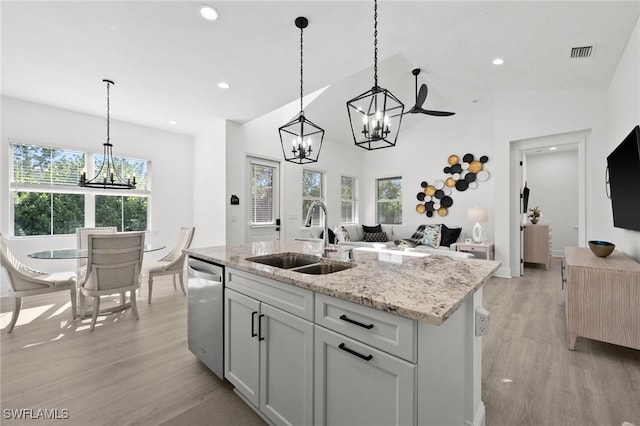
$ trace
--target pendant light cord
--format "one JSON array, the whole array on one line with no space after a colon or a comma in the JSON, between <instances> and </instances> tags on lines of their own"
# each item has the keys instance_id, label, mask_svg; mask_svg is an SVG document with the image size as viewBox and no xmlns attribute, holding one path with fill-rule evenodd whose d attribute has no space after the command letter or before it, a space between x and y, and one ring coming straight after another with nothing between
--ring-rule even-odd
<instances>
[{"instance_id":1,"label":"pendant light cord","mask_svg":"<svg viewBox=\"0 0 640 426\"><path fill-rule=\"evenodd\" d=\"M110 143L110 84L111 83L107 82L107 143Z\"/></svg>"},{"instance_id":2,"label":"pendant light cord","mask_svg":"<svg viewBox=\"0 0 640 426\"><path fill-rule=\"evenodd\" d=\"M300 31L300 112L303 113L303 29L301 26Z\"/></svg>"},{"instance_id":3,"label":"pendant light cord","mask_svg":"<svg viewBox=\"0 0 640 426\"><path fill-rule=\"evenodd\" d=\"M378 33L377 26L377 16L378 18L377 9L377 0L374 0L374 87L378 87L378 77L377 73L378 69L377 62L378 49L377 44L378 42L377 37Z\"/></svg>"}]
</instances>

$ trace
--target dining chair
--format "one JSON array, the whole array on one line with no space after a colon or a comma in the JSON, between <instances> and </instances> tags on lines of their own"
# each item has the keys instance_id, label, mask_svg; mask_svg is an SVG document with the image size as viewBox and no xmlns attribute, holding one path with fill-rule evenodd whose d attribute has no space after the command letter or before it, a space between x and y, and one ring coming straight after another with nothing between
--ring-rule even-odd
<instances>
[{"instance_id":1,"label":"dining chair","mask_svg":"<svg viewBox=\"0 0 640 426\"><path fill-rule=\"evenodd\" d=\"M7 333L11 333L17 321L22 305L22 297L36 295L58 291L69 290L70 294L72 311L72 320L76 316L76 274L73 272L67 272L47 273L34 270L22 264L10 251L3 236L0 233L0 264L6 269L11 287L8 295L14 299L14 308L12 317Z\"/></svg>"},{"instance_id":2,"label":"dining chair","mask_svg":"<svg viewBox=\"0 0 640 426\"><path fill-rule=\"evenodd\" d=\"M184 295L186 295L183 276L183 271L185 256L183 250L189 248L194 236L195 227L182 227L177 242L169 253L161 259L157 261L144 266L143 276L148 276L148 304L151 304L153 283L155 277L166 275L173 275L173 282L174 290L176 290L176 276L178 276L181 289Z\"/></svg>"},{"instance_id":3,"label":"dining chair","mask_svg":"<svg viewBox=\"0 0 640 426\"><path fill-rule=\"evenodd\" d=\"M126 232L113 234L88 234L88 253L87 270L84 280L79 286L80 294L80 316L84 319L87 297L93 298L92 321L90 331L94 330L97 317L100 310L100 297L117 293L121 293L120 304L108 311L119 311L131 307L135 319L139 319L136 301L136 290L140 285L140 277L141 267L143 260L145 232ZM126 303L125 294L129 292L129 303Z\"/></svg>"},{"instance_id":4,"label":"dining chair","mask_svg":"<svg viewBox=\"0 0 640 426\"><path fill-rule=\"evenodd\" d=\"M87 250L88 246L88 234L94 234L107 233L112 234L117 232L117 227L112 226L110 227L82 227L76 228L76 232L77 250ZM87 264L87 257L81 257L79 256L77 260L77 268L78 282L83 282Z\"/></svg>"}]
</instances>

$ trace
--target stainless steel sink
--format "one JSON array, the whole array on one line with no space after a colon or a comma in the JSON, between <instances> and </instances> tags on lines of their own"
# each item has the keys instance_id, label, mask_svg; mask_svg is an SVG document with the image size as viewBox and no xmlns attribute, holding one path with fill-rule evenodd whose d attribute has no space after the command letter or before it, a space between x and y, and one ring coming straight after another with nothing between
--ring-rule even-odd
<instances>
[{"instance_id":1,"label":"stainless steel sink","mask_svg":"<svg viewBox=\"0 0 640 426\"><path fill-rule=\"evenodd\" d=\"M297 268L293 271L305 274L318 275L322 275L329 274L337 272L351 268L357 265L354 264L342 263L343 262L337 263L318 263L302 267Z\"/></svg>"},{"instance_id":2,"label":"stainless steel sink","mask_svg":"<svg viewBox=\"0 0 640 426\"><path fill-rule=\"evenodd\" d=\"M321 257L306 254L296 253L277 253L277 254L258 256L246 258L247 261L249 261L267 265L283 269L290 269L318 263L321 261Z\"/></svg>"}]
</instances>

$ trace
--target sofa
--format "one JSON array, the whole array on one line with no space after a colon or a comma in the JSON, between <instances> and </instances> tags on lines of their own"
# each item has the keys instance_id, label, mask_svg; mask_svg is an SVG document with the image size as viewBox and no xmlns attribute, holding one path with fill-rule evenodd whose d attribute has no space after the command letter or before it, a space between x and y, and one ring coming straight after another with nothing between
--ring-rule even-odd
<instances>
[{"instance_id":1,"label":"sofa","mask_svg":"<svg viewBox=\"0 0 640 426\"><path fill-rule=\"evenodd\" d=\"M449 228L442 224L420 225L391 225L383 224L370 227L357 224L342 224L329 232L329 243L333 235L335 244L356 248L365 247L383 249L395 248L399 246L411 251L417 251L443 255L457 256L466 258L474 257L472 253L456 252L455 244L463 239L461 230L451 233L455 228ZM421 237L416 237L416 232L423 227L431 228L437 225L442 226L442 230L446 230L449 241L441 241L444 245L424 245ZM323 226L314 226L303 230L301 239L315 239L322 238ZM365 234L365 229L385 233L380 236L380 241L366 241ZM454 235L456 240L451 240Z\"/></svg>"}]
</instances>

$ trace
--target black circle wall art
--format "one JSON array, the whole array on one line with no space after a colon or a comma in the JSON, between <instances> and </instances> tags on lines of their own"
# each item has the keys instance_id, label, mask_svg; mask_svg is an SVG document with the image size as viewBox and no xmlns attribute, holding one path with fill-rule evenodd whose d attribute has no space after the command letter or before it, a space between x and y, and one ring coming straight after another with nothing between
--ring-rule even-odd
<instances>
[{"instance_id":1,"label":"black circle wall art","mask_svg":"<svg viewBox=\"0 0 640 426\"><path fill-rule=\"evenodd\" d=\"M440 216L446 216L453 204L452 189L453 188L462 193L468 189L477 189L479 182L483 182L489 179L489 173L484 166L489 160L489 156L483 155L477 158L471 153L467 153L461 156L452 154L447 157L447 163L443 169L446 176L444 178L435 180L430 184L426 181L421 182L422 191L418 193L416 197L419 201L425 203L416 205L416 211L420 214L424 213L428 217L433 217L436 212Z\"/></svg>"}]
</instances>

